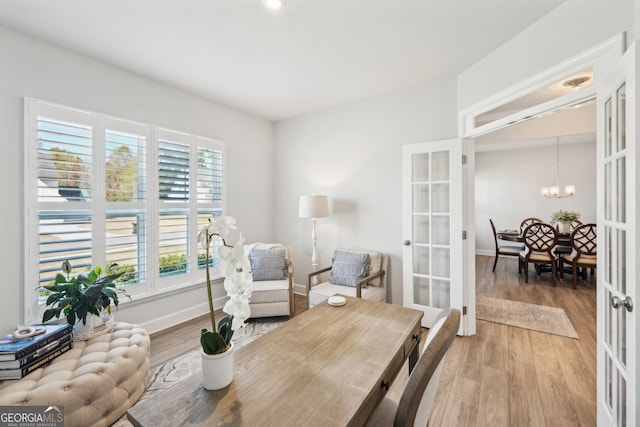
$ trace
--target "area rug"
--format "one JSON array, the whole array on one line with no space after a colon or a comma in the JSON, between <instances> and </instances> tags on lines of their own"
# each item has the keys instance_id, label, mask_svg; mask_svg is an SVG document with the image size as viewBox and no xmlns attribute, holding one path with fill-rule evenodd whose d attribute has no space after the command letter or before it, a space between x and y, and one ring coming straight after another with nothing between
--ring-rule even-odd
<instances>
[{"instance_id":1,"label":"area rug","mask_svg":"<svg viewBox=\"0 0 640 427\"><path fill-rule=\"evenodd\" d=\"M513 326L572 338L579 339L579 338L571 322L562 308L544 306L514 301L478 296L476 299L476 317L481 320Z\"/></svg>"},{"instance_id":2,"label":"area rug","mask_svg":"<svg viewBox=\"0 0 640 427\"><path fill-rule=\"evenodd\" d=\"M187 378L194 373L200 370L201 365L200 346L194 342L195 346L184 353L160 365L151 368L150 375L149 385L145 391L137 402L138 403L150 398L165 390L170 388L179 382ZM256 339L279 326L285 322L287 318L281 317L273 318L253 319L249 321L244 328L235 332L232 339L235 350L241 348ZM127 419L125 414L122 418L112 425L112 427L128 427L133 425Z\"/></svg>"}]
</instances>

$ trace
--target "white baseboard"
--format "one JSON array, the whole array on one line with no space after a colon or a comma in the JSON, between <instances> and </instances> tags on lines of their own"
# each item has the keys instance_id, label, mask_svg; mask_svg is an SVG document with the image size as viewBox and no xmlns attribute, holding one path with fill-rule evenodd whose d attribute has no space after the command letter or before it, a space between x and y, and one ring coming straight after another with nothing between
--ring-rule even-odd
<instances>
[{"instance_id":1,"label":"white baseboard","mask_svg":"<svg viewBox=\"0 0 640 427\"><path fill-rule=\"evenodd\" d=\"M495 256L495 250L490 250L476 249L475 253L476 255L489 256Z\"/></svg>"},{"instance_id":2,"label":"white baseboard","mask_svg":"<svg viewBox=\"0 0 640 427\"><path fill-rule=\"evenodd\" d=\"M306 296L306 286L304 285L298 284L294 284L293 288L293 292L296 294L302 295Z\"/></svg>"},{"instance_id":3,"label":"white baseboard","mask_svg":"<svg viewBox=\"0 0 640 427\"><path fill-rule=\"evenodd\" d=\"M149 334L155 333L195 318L199 317L208 313L209 309L208 302L204 302L179 311L173 312L161 317L155 318L147 322L142 322L141 326L148 331ZM227 298L225 297L214 300L214 306L216 310L222 308Z\"/></svg>"}]
</instances>

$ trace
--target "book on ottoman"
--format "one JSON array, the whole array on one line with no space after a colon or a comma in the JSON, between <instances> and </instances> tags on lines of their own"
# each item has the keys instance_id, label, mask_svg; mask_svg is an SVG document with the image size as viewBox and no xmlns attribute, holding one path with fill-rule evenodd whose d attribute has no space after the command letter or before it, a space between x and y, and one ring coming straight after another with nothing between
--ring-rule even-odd
<instances>
[{"instance_id":1,"label":"book on ottoman","mask_svg":"<svg viewBox=\"0 0 640 427\"><path fill-rule=\"evenodd\" d=\"M25 376L44 365L48 363L54 359L72 348L74 344L70 333L67 338L60 341L61 342L56 341L56 345L51 348L48 346L42 349L48 349L25 365L14 369L0 369L0 380L19 379ZM19 363L20 359L15 361Z\"/></svg>"},{"instance_id":2,"label":"book on ottoman","mask_svg":"<svg viewBox=\"0 0 640 427\"><path fill-rule=\"evenodd\" d=\"M73 327L67 323L61 323L59 324L45 324L47 325L37 324L32 326L38 328L43 327L47 328L45 332L25 339L16 340L13 335L8 335L0 338L0 361L6 361L17 360L30 354L52 342L60 339L72 333Z\"/></svg>"}]
</instances>

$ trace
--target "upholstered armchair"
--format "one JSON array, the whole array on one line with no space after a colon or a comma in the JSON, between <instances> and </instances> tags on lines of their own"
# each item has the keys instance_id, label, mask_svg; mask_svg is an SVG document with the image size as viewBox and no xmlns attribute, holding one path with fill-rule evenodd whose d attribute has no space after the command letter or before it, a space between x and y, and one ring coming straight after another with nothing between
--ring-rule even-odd
<instances>
[{"instance_id":1,"label":"upholstered armchair","mask_svg":"<svg viewBox=\"0 0 640 427\"><path fill-rule=\"evenodd\" d=\"M331 266L320 269L308 275L307 291L309 308L322 302L332 296L338 294L367 299L382 302L386 302L385 274L388 262L388 256L379 252L362 250L338 249L333 254ZM316 276L321 283L313 284ZM326 281L319 280L323 273Z\"/></svg>"},{"instance_id":2,"label":"upholstered armchair","mask_svg":"<svg viewBox=\"0 0 640 427\"><path fill-rule=\"evenodd\" d=\"M294 311L293 298L293 277L292 254L290 247L286 247L278 243L252 243L244 246L245 255L250 259L253 279L253 292L250 300L251 318L281 316L292 316Z\"/></svg>"}]
</instances>

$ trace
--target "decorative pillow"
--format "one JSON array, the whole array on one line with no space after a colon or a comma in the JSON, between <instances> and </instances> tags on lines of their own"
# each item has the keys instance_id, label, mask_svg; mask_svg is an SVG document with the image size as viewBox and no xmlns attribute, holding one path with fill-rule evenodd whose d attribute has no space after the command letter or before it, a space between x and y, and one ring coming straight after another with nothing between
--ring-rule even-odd
<instances>
[{"instance_id":1,"label":"decorative pillow","mask_svg":"<svg viewBox=\"0 0 640 427\"><path fill-rule=\"evenodd\" d=\"M281 280L287 278L287 271L286 248L258 249L254 248L250 250L249 257L253 279L254 281Z\"/></svg>"},{"instance_id":2,"label":"decorative pillow","mask_svg":"<svg viewBox=\"0 0 640 427\"><path fill-rule=\"evenodd\" d=\"M332 268L329 278L329 282L333 284L344 285L352 287L356 286L358 281L369 274L370 260L370 255L367 253L336 250L332 259ZM366 284L362 286L367 287Z\"/></svg>"}]
</instances>

